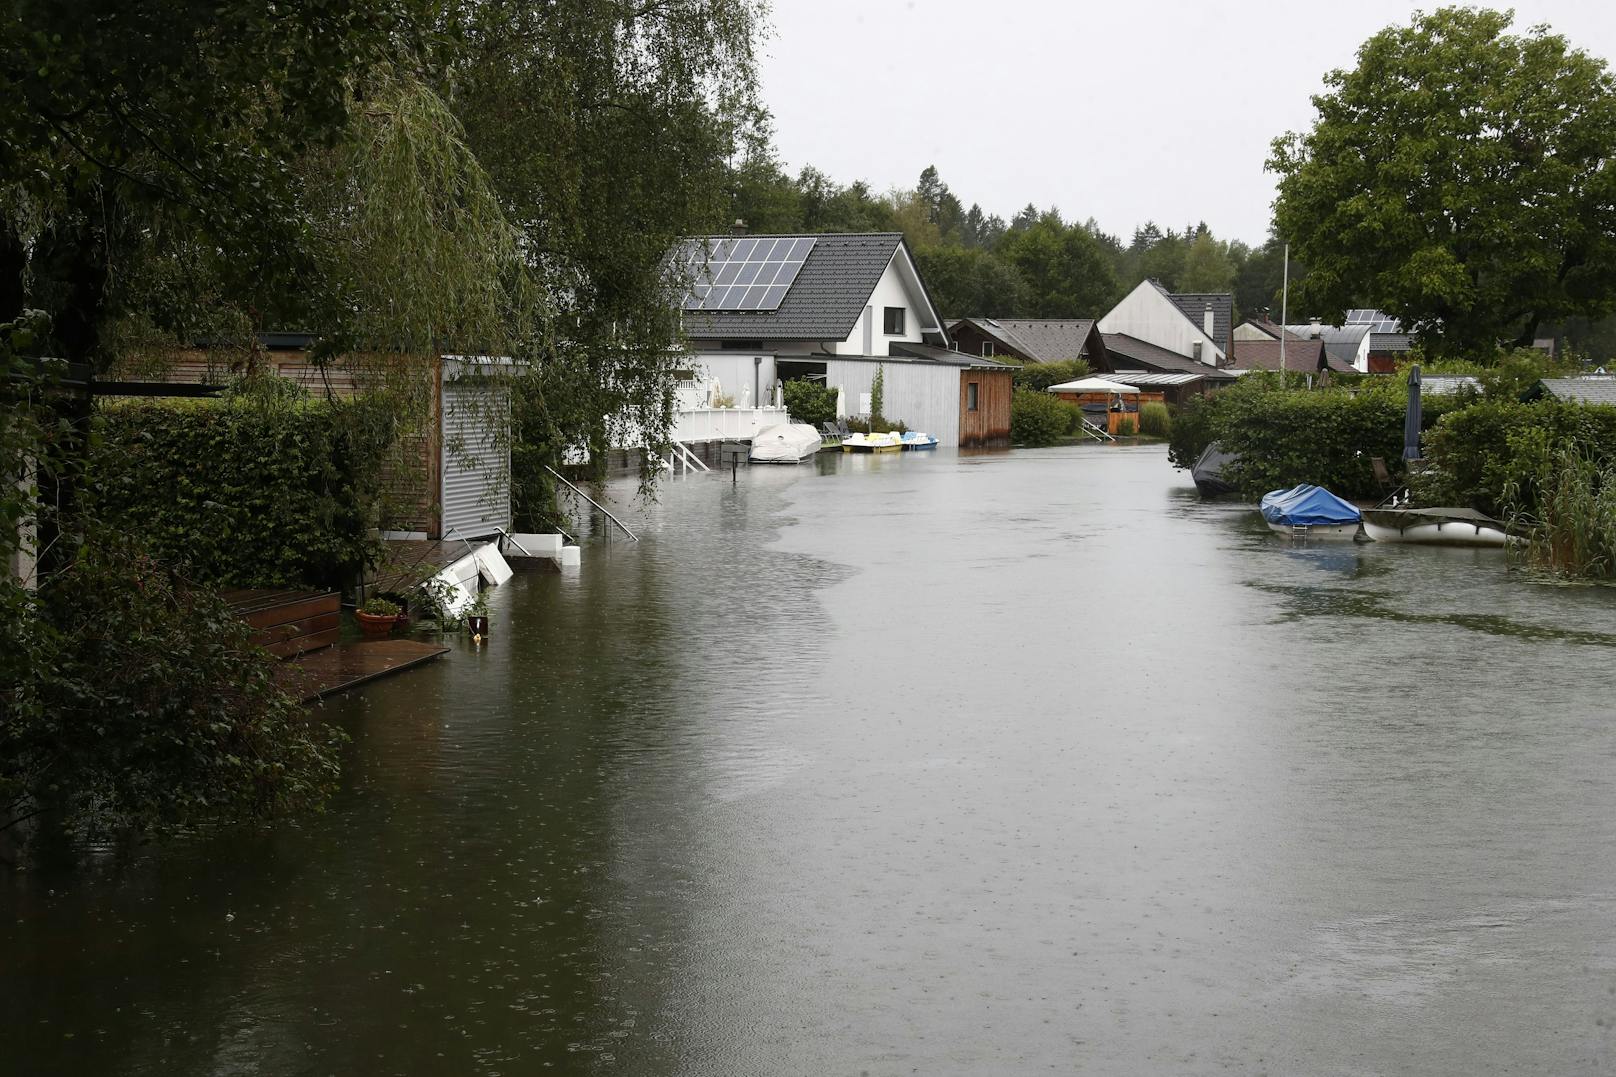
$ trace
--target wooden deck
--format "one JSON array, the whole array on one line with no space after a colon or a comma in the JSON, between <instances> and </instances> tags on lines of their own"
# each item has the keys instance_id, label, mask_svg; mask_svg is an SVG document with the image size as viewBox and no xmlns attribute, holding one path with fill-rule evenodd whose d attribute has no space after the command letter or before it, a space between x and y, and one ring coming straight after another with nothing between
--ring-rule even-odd
<instances>
[{"instance_id":1,"label":"wooden deck","mask_svg":"<svg viewBox=\"0 0 1616 1077\"><path fill-rule=\"evenodd\" d=\"M385 639L342 643L283 662L278 669L276 679L283 689L302 702L309 703L432 660L448 652L449 648L438 644L402 639Z\"/></svg>"}]
</instances>

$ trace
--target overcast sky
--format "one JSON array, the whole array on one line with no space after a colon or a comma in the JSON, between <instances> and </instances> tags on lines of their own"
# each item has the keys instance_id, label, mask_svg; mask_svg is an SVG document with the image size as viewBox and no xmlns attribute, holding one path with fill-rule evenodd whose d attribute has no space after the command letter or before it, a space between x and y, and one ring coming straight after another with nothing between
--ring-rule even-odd
<instances>
[{"instance_id":1,"label":"overcast sky","mask_svg":"<svg viewBox=\"0 0 1616 1077\"><path fill-rule=\"evenodd\" d=\"M1266 237L1274 181L1262 168L1275 135L1308 127L1325 71L1352 65L1357 46L1385 25L1407 22L1416 5L1381 0L1214 3L1177 0L1117 0L1103 4L1041 0L775 0L772 37L764 45L763 93L775 119L775 146L789 172L811 163L842 184L864 178L878 190L913 186L922 168L933 163L957 197L1008 219L1023 205L1057 206L1068 219L1093 217L1126 242L1145 219L1176 228L1204 219L1219 236L1259 243ZM1515 4L1517 31L1543 21L1584 50L1609 60L1616 52L1616 0L1527 0Z\"/></svg>"}]
</instances>

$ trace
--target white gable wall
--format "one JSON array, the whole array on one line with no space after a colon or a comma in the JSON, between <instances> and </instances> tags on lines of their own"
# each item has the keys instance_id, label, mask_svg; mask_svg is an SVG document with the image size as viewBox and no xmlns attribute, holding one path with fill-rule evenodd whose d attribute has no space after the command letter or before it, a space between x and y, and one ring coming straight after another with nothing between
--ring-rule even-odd
<instances>
[{"instance_id":1,"label":"white gable wall","mask_svg":"<svg viewBox=\"0 0 1616 1077\"><path fill-rule=\"evenodd\" d=\"M834 354L887 356L891 354L890 344L895 341L918 343L923 340L921 323L925 303L905 283L897 265L901 250L887 266L865 306L865 311L847 338L833 346ZM905 310L904 334L889 336L883 332L885 307L899 307ZM865 351L865 319L870 319L870 351Z\"/></svg>"},{"instance_id":2,"label":"white gable wall","mask_svg":"<svg viewBox=\"0 0 1616 1077\"><path fill-rule=\"evenodd\" d=\"M1201 362L1216 366L1226 359L1223 349L1197 325L1193 323L1148 280L1142 282L1098 322L1101 333L1119 333L1128 335L1173 352L1186 358L1194 358L1195 344L1202 344Z\"/></svg>"}]
</instances>

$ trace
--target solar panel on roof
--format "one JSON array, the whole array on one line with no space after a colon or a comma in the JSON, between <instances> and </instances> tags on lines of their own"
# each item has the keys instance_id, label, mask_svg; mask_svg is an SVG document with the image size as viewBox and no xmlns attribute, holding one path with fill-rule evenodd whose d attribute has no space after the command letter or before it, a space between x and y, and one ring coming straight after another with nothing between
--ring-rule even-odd
<instances>
[{"instance_id":1,"label":"solar panel on roof","mask_svg":"<svg viewBox=\"0 0 1616 1077\"><path fill-rule=\"evenodd\" d=\"M815 237L744 237L695 241L690 245L687 256L694 283L683 304L684 310L771 311L778 308L815 245Z\"/></svg>"}]
</instances>

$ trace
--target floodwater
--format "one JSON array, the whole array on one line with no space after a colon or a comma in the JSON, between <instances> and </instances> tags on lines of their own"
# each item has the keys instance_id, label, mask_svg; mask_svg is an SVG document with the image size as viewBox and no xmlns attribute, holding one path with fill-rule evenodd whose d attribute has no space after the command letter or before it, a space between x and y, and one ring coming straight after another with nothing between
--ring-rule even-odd
<instances>
[{"instance_id":1,"label":"floodwater","mask_svg":"<svg viewBox=\"0 0 1616 1077\"><path fill-rule=\"evenodd\" d=\"M344 791L325 815L254 832L166 842L71 873L0 880L0 1071L23 1074L1341 1074L1592 1074L1616 1068L1616 593L1533 582L1493 554L1382 546L1292 546L1238 505L1203 504L1159 449L1094 447L976 456L822 457L816 465L674 479L655 506L627 512L643 543L594 541L575 575L525 575L492 593L493 637L326 708L353 736Z\"/></svg>"}]
</instances>

